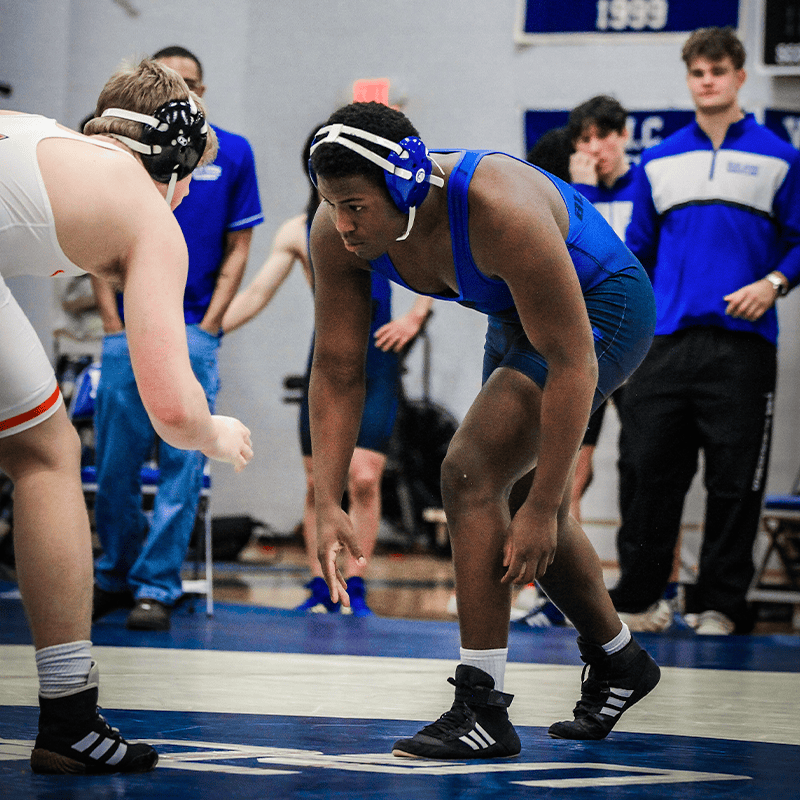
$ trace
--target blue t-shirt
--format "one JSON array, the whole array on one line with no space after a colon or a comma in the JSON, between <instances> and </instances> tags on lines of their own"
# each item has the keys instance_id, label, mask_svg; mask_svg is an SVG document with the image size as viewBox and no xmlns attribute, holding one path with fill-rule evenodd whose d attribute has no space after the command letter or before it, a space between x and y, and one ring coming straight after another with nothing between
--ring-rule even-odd
<instances>
[{"instance_id":1,"label":"blue t-shirt","mask_svg":"<svg viewBox=\"0 0 800 800\"><path fill-rule=\"evenodd\" d=\"M215 162L198 168L193 172L189 193L174 212L183 232L188 247L189 263L187 283L184 299L185 324L196 324L202 321L213 294L224 251L226 232L252 228L263 221L254 158L250 145L245 138L212 125L220 143ZM121 294L118 303L122 315Z\"/></svg>"}]
</instances>

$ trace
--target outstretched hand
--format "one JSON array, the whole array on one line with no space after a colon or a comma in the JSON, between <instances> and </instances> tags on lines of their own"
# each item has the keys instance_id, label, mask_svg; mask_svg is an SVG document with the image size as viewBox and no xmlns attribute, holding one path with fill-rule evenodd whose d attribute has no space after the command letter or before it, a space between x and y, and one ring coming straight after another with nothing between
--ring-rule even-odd
<instances>
[{"instance_id":1,"label":"outstretched hand","mask_svg":"<svg viewBox=\"0 0 800 800\"><path fill-rule=\"evenodd\" d=\"M253 454L250 430L237 419L231 417L216 415L212 415L211 419L215 435L213 444L202 451L207 457L232 464L236 472L242 471L252 458Z\"/></svg>"},{"instance_id":2,"label":"outstretched hand","mask_svg":"<svg viewBox=\"0 0 800 800\"><path fill-rule=\"evenodd\" d=\"M509 528L504 550L503 566L507 568L502 580L503 583L514 583L520 585L526 585L543 576L555 557L557 540L557 520L555 515L526 515L521 508L513 519Z\"/></svg>"},{"instance_id":3,"label":"outstretched hand","mask_svg":"<svg viewBox=\"0 0 800 800\"><path fill-rule=\"evenodd\" d=\"M317 555L333 602L340 602L346 607L351 606L345 579L336 562L340 552L350 553L360 566L365 564L366 560L357 542L351 519L341 508L337 507L325 512L317 512Z\"/></svg>"}]
</instances>

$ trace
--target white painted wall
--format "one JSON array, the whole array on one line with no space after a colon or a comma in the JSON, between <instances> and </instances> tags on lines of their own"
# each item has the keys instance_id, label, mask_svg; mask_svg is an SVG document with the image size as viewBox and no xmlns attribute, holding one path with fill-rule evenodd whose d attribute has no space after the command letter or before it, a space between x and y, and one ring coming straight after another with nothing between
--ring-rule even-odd
<instances>
[{"instance_id":1,"label":"white painted wall","mask_svg":"<svg viewBox=\"0 0 800 800\"><path fill-rule=\"evenodd\" d=\"M518 0L408 0L365 3L361 0L301 0L292 4L270 0L128 0L140 14L132 17L117 0L0 0L0 78L13 84L14 94L3 106L55 116L63 123L74 126L90 111L101 86L123 57L135 58L174 43L195 51L205 66L208 108L215 123L247 136L255 149L266 223L256 230L246 279L251 278L268 253L273 233L284 219L303 210L307 185L300 162L300 149L309 130L350 97L352 82L359 78L390 77L393 101L406 99L405 109L431 147L492 147L523 156L523 114L526 109L567 109L595 94L612 93L631 109L691 108L677 41L658 44L519 46L513 40ZM223 343L220 412L239 415L251 428L258 456L240 476L221 466L215 467L215 514L249 513L284 531L300 518L304 486L296 429L296 406L281 403L283 375L304 369L312 324L309 292L298 272L290 278L266 313ZM432 323L434 398L462 417L478 389L485 322L481 316L451 304L438 304ZM800 345L798 333L799 293L781 301L781 367L770 490L788 491L800 462ZM584 500L587 519L616 519L616 416L611 412L597 451L597 479ZM766 106L800 109L800 78L761 76L752 64L741 97L746 108L757 111ZM45 281L18 280L12 287L47 343L51 327L52 289ZM742 0L743 37L751 55L755 55L755 2ZM411 396L420 394L419 356L412 356L408 385ZM701 493L694 489L687 505L687 521L701 520ZM395 309L408 307L411 297L398 289Z\"/></svg>"}]
</instances>

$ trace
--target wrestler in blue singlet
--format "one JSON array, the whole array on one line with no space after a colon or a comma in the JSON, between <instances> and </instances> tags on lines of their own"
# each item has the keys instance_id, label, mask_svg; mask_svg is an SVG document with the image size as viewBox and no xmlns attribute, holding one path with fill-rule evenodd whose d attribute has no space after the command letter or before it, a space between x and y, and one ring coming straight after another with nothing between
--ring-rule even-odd
<instances>
[{"instance_id":1,"label":"wrestler in blue singlet","mask_svg":"<svg viewBox=\"0 0 800 800\"><path fill-rule=\"evenodd\" d=\"M384 352L374 344L374 335L379 328L391 321L391 287L389 281L383 276L373 271L372 276L372 314L370 330L370 343L368 349L365 369L366 379L366 391L364 409L356 446L386 454L396 419L398 403L399 358L396 352ZM313 343L312 339L300 412L299 426L302 452L304 456L311 456L311 445L308 398L308 383L313 355Z\"/></svg>"},{"instance_id":2,"label":"wrestler in blue singlet","mask_svg":"<svg viewBox=\"0 0 800 800\"><path fill-rule=\"evenodd\" d=\"M593 331L599 368L598 384L593 403L593 410L628 377L643 359L650 345L655 324L655 307L651 285L641 265L594 207L568 184L543 170L520 159L515 159L549 178L563 197L569 216L569 229L566 245L580 282ZM468 188L476 167L482 158L496 151L437 151L460 152L461 156L448 181L447 188L452 247L459 292L457 296L432 295L438 299L453 301L487 314L489 318L485 347L483 382L499 366L511 367L527 375L543 388L547 377L547 363L526 337L509 288L504 281L487 277L476 267L469 245L468 220ZM394 267L388 254L370 262L374 271L409 289Z\"/></svg>"}]
</instances>

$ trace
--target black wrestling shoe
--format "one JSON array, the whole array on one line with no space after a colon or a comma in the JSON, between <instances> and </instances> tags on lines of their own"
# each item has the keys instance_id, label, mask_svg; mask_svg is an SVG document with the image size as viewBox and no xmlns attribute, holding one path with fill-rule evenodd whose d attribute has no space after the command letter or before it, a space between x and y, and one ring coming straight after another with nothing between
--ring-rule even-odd
<instances>
[{"instance_id":1,"label":"black wrestling shoe","mask_svg":"<svg viewBox=\"0 0 800 800\"><path fill-rule=\"evenodd\" d=\"M396 756L436 759L479 759L517 756L521 749L520 741L508 717L507 709L514 695L495 691L493 678L484 671L472 666L461 664L456 667L455 679L449 677L447 681L455 686L455 699L452 707L435 722L425 727L411 738L399 740L393 746L392 754Z\"/></svg>"},{"instance_id":2,"label":"black wrestling shoe","mask_svg":"<svg viewBox=\"0 0 800 800\"><path fill-rule=\"evenodd\" d=\"M660 681L660 668L648 653L633 639L620 651L612 655L607 655L601 646L587 642L579 637L578 644L582 659L585 663L582 674L581 697L573 711L574 720L555 723L547 730L552 738L591 740L600 740L605 738L625 711L649 693Z\"/></svg>"},{"instance_id":3,"label":"black wrestling shoe","mask_svg":"<svg viewBox=\"0 0 800 800\"><path fill-rule=\"evenodd\" d=\"M126 627L131 630L160 631L166 631L170 629L171 608L160 602L151 598L139 598L126 620Z\"/></svg>"},{"instance_id":4,"label":"black wrestling shoe","mask_svg":"<svg viewBox=\"0 0 800 800\"><path fill-rule=\"evenodd\" d=\"M70 694L56 698L39 697L40 711L38 733L30 761L33 772L48 774L90 774L139 773L153 770L158 760L158 755L152 747L144 743L130 744L120 734L118 730L109 726L97 707L99 676L97 665L93 663L86 686Z\"/></svg>"},{"instance_id":5,"label":"black wrestling shoe","mask_svg":"<svg viewBox=\"0 0 800 800\"><path fill-rule=\"evenodd\" d=\"M92 622L118 609L129 609L133 607L135 602L132 593L128 590L117 592L106 591L95 584L93 594L93 603Z\"/></svg>"}]
</instances>

